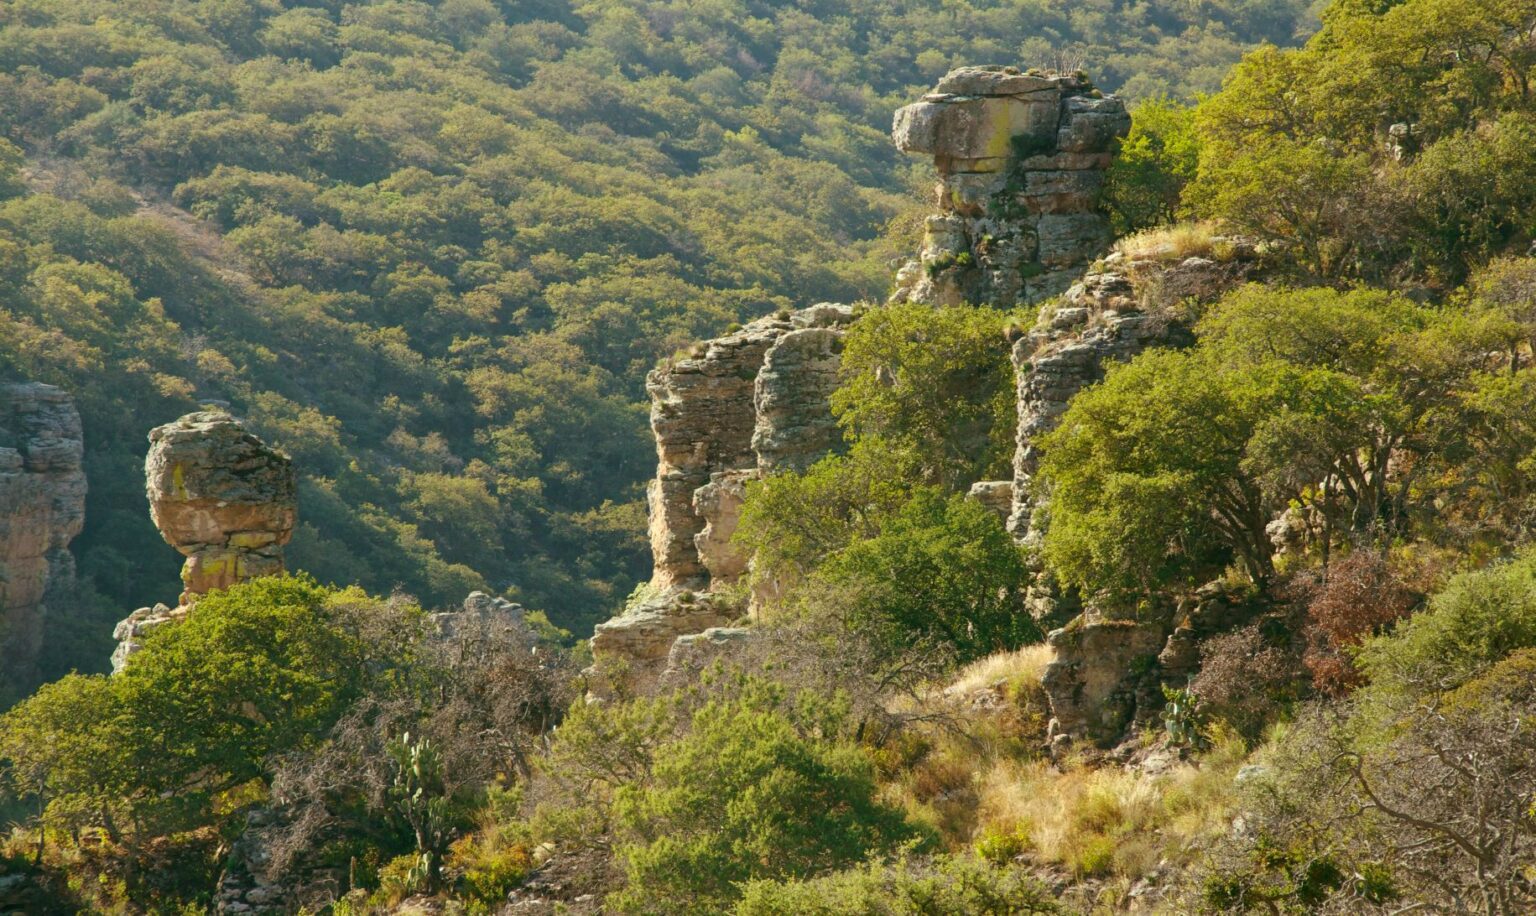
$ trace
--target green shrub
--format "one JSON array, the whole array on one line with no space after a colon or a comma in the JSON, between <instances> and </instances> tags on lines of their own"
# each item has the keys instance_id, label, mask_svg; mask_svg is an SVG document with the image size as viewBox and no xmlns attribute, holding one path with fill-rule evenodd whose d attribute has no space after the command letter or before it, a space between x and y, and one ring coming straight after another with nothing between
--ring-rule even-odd
<instances>
[{"instance_id":1,"label":"green shrub","mask_svg":"<svg viewBox=\"0 0 1536 916\"><path fill-rule=\"evenodd\" d=\"M917 863L903 859L891 864L872 863L862 867L808 880L773 881L759 880L747 884L734 912L738 916L944 916L961 913L970 916L1027 916L1062 912L1047 889L1021 870L995 866L969 857L944 857Z\"/></svg>"},{"instance_id":2,"label":"green shrub","mask_svg":"<svg viewBox=\"0 0 1536 916\"><path fill-rule=\"evenodd\" d=\"M1510 561L1454 577L1441 592L1430 599L1428 609L1403 620L1391 633L1365 640L1356 660L1375 690L1416 695L1454 689L1519 649L1536 647L1536 552L1528 551Z\"/></svg>"},{"instance_id":3,"label":"green shrub","mask_svg":"<svg viewBox=\"0 0 1536 916\"><path fill-rule=\"evenodd\" d=\"M825 709L807 711L778 687L752 681L739 696L710 702L693 713L689 733L656 749L648 781L620 786L612 809L628 884L610 903L628 913L716 913L738 897L741 881L803 877L848 866L872 854L887 854L923 838L898 810L878 800L873 766L861 748L836 737L835 716L828 720Z\"/></svg>"}]
</instances>

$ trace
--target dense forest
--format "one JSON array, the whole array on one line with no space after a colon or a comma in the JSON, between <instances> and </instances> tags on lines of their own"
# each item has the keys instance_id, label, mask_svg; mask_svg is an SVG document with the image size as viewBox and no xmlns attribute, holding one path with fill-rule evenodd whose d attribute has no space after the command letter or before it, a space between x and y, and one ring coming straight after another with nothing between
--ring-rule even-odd
<instances>
[{"instance_id":1,"label":"dense forest","mask_svg":"<svg viewBox=\"0 0 1536 916\"><path fill-rule=\"evenodd\" d=\"M653 469L642 377L661 358L732 323L794 305L884 297L892 258L907 251L923 169L901 160L886 135L891 112L960 62L1084 63L1105 87L1139 98L1211 92L1243 50L1261 41L1288 44L1315 25L1301 0L860 4L368 2L6 0L0 7L0 130L5 146L0 366L6 375L59 384L75 395L86 421L90 491L86 532L75 544L82 571L106 598L52 662L52 674L103 665L111 621L135 607L174 596L176 559L151 530L138 476L147 430L207 401L224 401L299 463L303 517L290 559L322 580L406 591L429 605L454 604L473 588L508 593L580 636L614 611L647 571L641 483Z\"/></svg>"},{"instance_id":2,"label":"dense forest","mask_svg":"<svg viewBox=\"0 0 1536 916\"><path fill-rule=\"evenodd\" d=\"M90 592L49 646L47 683L0 714L0 906L21 912L638 913L742 916L1016 916L1016 914L1518 914L1536 910L1536 1L511 6L487 2L13 2L0 7L0 364L78 398L87 433L88 528L73 546ZM1050 116L1086 112L1127 122L1106 89L1132 101L1128 130L1086 204L1118 234L1077 284L1042 303L886 301L900 260L933 245L929 166L899 159L885 131L952 66L1001 61L985 80L1072 87ZM647 576L642 482L656 469L643 378L654 365L700 364L696 342L823 299L857 302L839 331L826 409L841 441L808 466L762 472L741 486L739 578L634 587ZM124 607L170 599L175 554L155 536L141 489L145 431L203 403L224 402L290 455L301 472L294 575L257 578L198 597L184 619L152 629L119 674L92 673L109 651L108 624ZM682 640L662 646L670 680L600 692L600 643L575 645L600 620L732 609L697 671L672 665ZM1050 149L1009 137L1008 169L980 221L1019 221L1030 172ZM548 614L506 623L430 612L487 588ZM993 235L904 273L974 270ZM970 487L1011 484L1001 512Z\"/></svg>"}]
</instances>

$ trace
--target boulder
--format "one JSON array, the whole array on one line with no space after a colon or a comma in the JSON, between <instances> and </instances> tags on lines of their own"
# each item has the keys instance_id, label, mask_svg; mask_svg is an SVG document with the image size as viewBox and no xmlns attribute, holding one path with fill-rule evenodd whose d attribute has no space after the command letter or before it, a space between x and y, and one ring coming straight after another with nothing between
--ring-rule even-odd
<instances>
[{"instance_id":1,"label":"boulder","mask_svg":"<svg viewBox=\"0 0 1536 916\"><path fill-rule=\"evenodd\" d=\"M284 570L283 547L290 539L296 522L296 476L290 459L247 432L242 423L223 411L206 411L190 414L150 432L151 447L146 460L146 487L152 517L163 538L187 558L182 573L184 588L180 602L187 605L210 590L226 588L248 578L280 573Z\"/></svg>"}]
</instances>

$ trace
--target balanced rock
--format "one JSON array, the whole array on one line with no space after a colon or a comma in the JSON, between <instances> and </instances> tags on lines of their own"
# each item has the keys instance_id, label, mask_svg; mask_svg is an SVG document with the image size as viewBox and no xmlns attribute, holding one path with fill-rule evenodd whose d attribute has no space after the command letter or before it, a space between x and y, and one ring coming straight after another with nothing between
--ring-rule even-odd
<instances>
[{"instance_id":1,"label":"balanced rock","mask_svg":"<svg viewBox=\"0 0 1536 916\"><path fill-rule=\"evenodd\" d=\"M187 557L182 574L184 589L180 602L185 605L211 590L227 588L243 580L284 571L283 547L290 540L296 521L296 476L290 459L248 432L240 421L220 410L192 413L150 432L151 447L146 462L146 486L153 520L167 542Z\"/></svg>"},{"instance_id":2,"label":"balanced rock","mask_svg":"<svg viewBox=\"0 0 1536 916\"><path fill-rule=\"evenodd\" d=\"M924 99L897 111L891 136L900 151L931 155L940 177L936 192L939 212L927 219L922 254L899 271L893 300L937 304L988 303L1005 308L1059 294L1111 241L1110 223L1099 205L1105 173L1131 121L1122 101L1101 95L1081 76L1017 70L1011 67L966 67L949 72Z\"/></svg>"},{"instance_id":3,"label":"balanced rock","mask_svg":"<svg viewBox=\"0 0 1536 916\"><path fill-rule=\"evenodd\" d=\"M74 561L68 547L84 526L86 479L83 469L83 438L81 420L70 396L54 386L34 383L0 383L0 635L0 680L19 686L29 685L35 676L37 658L46 632L49 597L58 594L74 578Z\"/></svg>"}]
</instances>

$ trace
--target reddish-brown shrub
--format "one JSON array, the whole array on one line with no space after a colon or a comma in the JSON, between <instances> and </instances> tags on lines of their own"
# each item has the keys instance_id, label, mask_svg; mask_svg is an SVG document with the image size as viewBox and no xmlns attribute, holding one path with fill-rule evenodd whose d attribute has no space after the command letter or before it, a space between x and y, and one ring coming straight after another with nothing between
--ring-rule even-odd
<instances>
[{"instance_id":1,"label":"reddish-brown shrub","mask_svg":"<svg viewBox=\"0 0 1536 916\"><path fill-rule=\"evenodd\" d=\"M1317 586L1307 606L1305 665L1311 673L1314 687L1326 695L1341 696L1362 685L1363 678L1348 651L1365 637L1379 632L1413 611L1424 597L1386 557L1374 550L1360 550L1331 565L1324 580Z\"/></svg>"},{"instance_id":2,"label":"reddish-brown shrub","mask_svg":"<svg viewBox=\"0 0 1536 916\"><path fill-rule=\"evenodd\" d=\"M1207 640L1201 647L1201 668L1189 686L1199 702L1202 714L1225 721L1246 737L1255 738L1283 708L1303 696L1307 678L1300 659L1292 621L1281 615L1271 615L1240 629Z\"/></svg>"}]
</instances>

